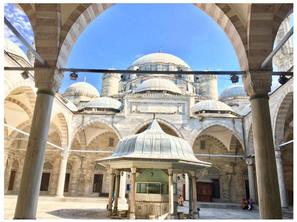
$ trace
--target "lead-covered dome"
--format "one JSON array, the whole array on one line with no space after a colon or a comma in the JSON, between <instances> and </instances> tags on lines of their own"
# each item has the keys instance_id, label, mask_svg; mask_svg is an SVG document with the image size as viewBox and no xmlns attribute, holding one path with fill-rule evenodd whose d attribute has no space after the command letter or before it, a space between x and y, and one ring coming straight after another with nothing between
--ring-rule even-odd
<instances>
[{"instance_id":1,"label":"lead-covered dome","mask_svg":"<svg viewBox=\"0 0 297 222\"><path fill-rule=\"evenodd\" d=\"M120 140L114 152L111 157L106 158L105 160L126 159L140 159L145 160L154 159L159 161L166 160L172 160L192 162L192 163L209 166L211 164L209 163L198 160L195 156L191 147L187 141L181 138L172 136L164 132L156 120L154 120L151 124L149 128L143 132L138 134L126 137Z\"/></svg>"},{"instance_id":2,"label":"lead-covered dome","mask_svg":"<svg viewBox=\"0 0 297 222\"><path fill-rule=\"evenodd\" d=\"M219 100L223 101L227 99L238 98L238 97L245 98L247 97L247 95L243 87L243 86L238 85L234 85L230 87L229 87L225 89L224 89L219 98Z\"/></svg>"},{"instance_id":3,"label":"lead-covered dome","mask_svg":"<svg viewBox=\"0 0 297 222\"><path fill-rule=\"evenodd\" d=\"M154 78L146 80L139 85L135 90L134 92L136 93L140 93L150 91L167 92L175 94L181 94L181 91L175 83L170 80L163 78Z\"/></svg>"},{"instance_id":4,"label":"lead-covered dome","mask_svg":"<svg viewBox=\"0 0 297 222\"><path fill-rule=\"evenodd\" d=\"M202 100L194 105L192 108L192 112L196 114L205 114L209 113L210 114L214 114L219 113L217 114L222 114L226 113L227 114L231 114L236 115L236 114L231 107L224 103L216 100Z\"/></svg>"},{"instance_id":5,"label":"lead-covered dome","mask_svg":"<svg viewBox=\"0 0 297 222\"><path fill-rule=\"evenodd\" d=\"M160 53L153 53L145 55L139 58L132 63L132 66L138 66L143 64L152 63L169 63L186 67L190 68L188 64L180 58L171 54L158 52Z\"/></svg>"},{"instance_id":6,"label":"lead-covered dome","mask_svg":"<svg viewBox=\"0 0 297 222\"><path fill-rule=\"evenodd\" d=\"M121 107L121 102L115 99L108 97L100 97L95 99L94 99L89 102L83 107L81 108L84 110L92 109L101 110L107 110L116 111L120 111Z\"/></svg>"},{"instance_id":7,"label":"lead-covered dome","mask_svg":"<svg viewBox=\"0 0 297 222\"><path fill-rule=\"evenodd\" d=\"M69 86L63 94L63 96L67 98L68 97L78 96L82 96L92 98L96 98L100 96L99 92L98 91L95 87L90 84L86 82L78 82Z\"/></svg>"}]
</instances>

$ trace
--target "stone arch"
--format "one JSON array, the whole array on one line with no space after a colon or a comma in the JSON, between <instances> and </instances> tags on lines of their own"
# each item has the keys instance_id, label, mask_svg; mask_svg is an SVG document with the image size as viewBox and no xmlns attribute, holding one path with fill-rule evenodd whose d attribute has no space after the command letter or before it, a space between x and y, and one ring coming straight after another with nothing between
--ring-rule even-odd
<instances>
[{"instance_id":1,"label":"stone arch","mask_svg":"<svg viewBox=\"0 0 297 222\"><path fill-rule=\"evenodd\" d=\"M165 132L169 134L177 137L184 138L183 136L175 126L169 122L165 120L158 118L156 118L157 121L161 127ZM154 120L150 119L143 122L138 126L136 128L133 133L136 134L137 134L144 131L149 125L149 124Z\"/></svg>"},{"instance_id":2,"label":"stone arch","mask_svg":"<svg viewBox=\"0 0 297 222\"><path fill-rule=\"evenodd\" d=\"M242 137L236 130L225 124L221 123L212 122L212 123L207 124L202 126L199 130L195 132L195 136L193 136L189 142L192 148L193 147L195 140L201 135L208 129L212 127L221 127L227 130L233 135L235 136L240 143L241 147L245 148L244 147L244 145Z\"/></svg>"},{"instance_id":3,"label":"stone arch","mask_svg":"<svg viewBox=\"0 0 297 222\"><path fill-rule=\"evenodd\" d=\"M8 91L4 92L4 98L5 98L10 95L12 95L16 93L20 93L21 92L26 93L31 96L33 97L31 99L35 102L32 104L35 104L36 93L36 89L34 83L34 81L30 81L20 80L22 81L13 82L11 86L8 89Z\"/></svg>"},{"instance_id":4,"label":"stone arch","mask_svg":"<svg viewBox=\"0 0 297 222\"><path fill-rule=\"evenodd\" d=\"M89 140L88 145L87 143L87 147L90 147L94 141L95 143L100 137L104 137L113 138L114 140L112 145L109 144L105 147L102 148L107 148L108 150L112 147L113 148L115 148L116 144L118 143L119 139L115 133L111 131L107 132L106 132L98 134L92 138L90 139ZM106 141L100 141L103 142L108 142ZM99 149L99 146L98 147Z\"/></svg>"},{"instance_id":5,"label":"stone arch","mask_svg":"<svg viewBox=\"0 0 297 222\"><path fill-rule=\"evenodd\" d=\"M194 146L199 144L195 144L197 140L198 141L199 139L206 140L211 140L209 139L213 140L223 148L227 150L225 151L228 151L228 149L219 139L214 136L206 134L207 135L199 135L195 140L192 148L194 151ZM199 149L200 151L201 147L199 147ZM198 145L200 146L200 144Z\"/></svg>"},{"instance_id":6,"label":"stone arch","mask_svg":"<svg viewBox=\"0 0 297 222\"><path fill-rule=\"evenodd\" d=\"M288 113L289 115L291 110L292 112L293 106L293 92L288 92L288 93L284 95L282 99L280 104L278 105L277 114L274 121L275 123L274 131L275 141L275 145L276 147L283 142L286 142L284 141L285 129L285 124L287 117L288 119Z\"/></svg>"},{"instance_id":7,"label":"stone arch","mask_svg":"<svg viewBox=\"0 0 297 222\"><path fill-rule=\"evenodd\" d=\"M27 4L15 4L18 8L22 10L27 16L30 22L32 29L32 30L34 34L34 29L36 22L35 9L34 4L30 4L26 3Z\"/></svg>"},{"instance_id":8,"label":"stone arch","mask_svg":"<svg viewBox=\"0 0 297 222\"><path fill-rule=\"evenodd\" d=\"M102 120L97 120L91 119L87 121L82 125L76 128L76 129L73 133L71 137L71 140L69 140L69 144L71 144L72 145L75 139L75 135L79 132L95 124L101 124L105 127L111 131L115 133L119 140L122 138L120 133L116 127L109 125L111 124L106 121L101 119ZM80 142L79 140L78 142Z\"/></svg>"},{"instance_id":9,"label":"stone arch","mask_svg":"<svg viewBox=\"0 0 297 222\"><path fill-rule=\"evenodd\" d=\"M57 126L59 129L61 133L61 142L63 147L68 145L69 131L68 124L67 122L64 114L60 112L55 115L52 121L52 122L56 122L57 120Z\"/></svg>"},{"instance_id":10,"label":"stone arch","mask_svg":"<svg viewBox=\"0 0 297 222\"><path fill-rule=\"evenodd\" d=\"M242 70L246 70L248 68L248 64L245 47L246 37L245 27L239 18L238 14L232 8L226 4L216 4L208 3L206 4L200 3L194 5L202 10L214 19L214 20L224 31L230 40L237 54L240 66ZM71 51L72 47L80 35L91 22L98 16L107 9L111 7L114 4L80 4L72 13L67 20L63 26L61 32L61 36L60 41L61 43L57 62L57 66L65 67L68 57Z\"/></svg>"},{"instance_id":11,"label":"stone arch","mask_svg":"<svg viewBox=\"0 0 297 222\"><path fill-rule=\"evenodd\" d=\"M27 115L28 115L29 119L33 118L32 117L32 112L30 108L29 108L22 102L9 96L5 98L5 101L13 103L17 105L24 110Z\"/></svg>"},{"instance_id":12,"label":"stone arch","mask_svg":"<svg viewBox=\"0 0 297 222\"><path fill-rule=\"evenodd\" d=\"M252 126L250 126L248 133L248 139L247 143L246 154L249 155L254 154L254 148L253 133Z\"/></svg>"},{"instance_id":13,"label":"stone arch","mask_svg":"<svg viewBox=\"0 0 297 222\"><path fill-rule=\"evenodd\" d=\"M27 132L29 136L31 125L31 120L29 120L31 119L27 120L23 122L17 126L14 128L16 128L25 132L26 132L25 128L29 127L27 131ZM13 138L18 137L16 136L20 134L20 132L16 131L17 130L12 130L10 134L7 135L11 138ZM12 146L15 141L16 140L13 140L9 142L7 146L8 148ZM27 137L22 134L21 134L22 136Z\"/></svg>"}]
</instances>

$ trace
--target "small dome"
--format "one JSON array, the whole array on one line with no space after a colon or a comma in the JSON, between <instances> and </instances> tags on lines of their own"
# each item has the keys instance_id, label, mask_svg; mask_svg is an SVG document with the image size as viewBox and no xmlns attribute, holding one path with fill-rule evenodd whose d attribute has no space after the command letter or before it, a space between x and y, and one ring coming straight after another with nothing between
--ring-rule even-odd
<instances>
[{"instance_id":1,"label":"small dome","mask_svg":"<svg viewBox=\"0 0 297 222\"><path fill-rule=\"evenodd\" d=\"M75 96L75 97L79 96L83 96L91 98L96 98L100 96L100 95L97 89L92 85L86 82L78 82L69 86L63 94L64 97L71 97Z\"/></svg>"},{"instance_id":2,"label":"small dome","mask_svg":"<svg viewBox=\"0 0 297 222\"><path fill-rule=\"evenodd\" d=\"M195 104L192 108L192 112L195 113L204 112L202 111L209 112L217 112L221 111L226 112L234 112L231 107L224 103L216 100L203 100Z\"/></svg>"},{"instance_id":3,"label":"small dome","mask_svg":"<svg viewBox=\"0 0 297 222\"><path fill-rule=\"evenodd\" d=\"M146 80L137 87L134 92L137 93L139 93L147 91L165 91L170 92L176 94L181 94L181 91L175 83L170 80L162 78L154 78Z\"/></svg>"},{"instance_id":4,"label":"small dome","mask_svg":"<svg viewBox=\"0 0 297 222\"><path fill-rule=\"evenodd\" d=\"M134 61L131 66L137 66L149 63L155 63L174 64L178 66L183 66L189 68L190 68L188 64L184 61L178 57L171 54L165 53L152 53L143 56Z\"/></svg>"},{"instance_id":5,"label":"small dome","mask_svg":"<svg viewBox=\"0 0 297 222\"><path fill-rule=\"evenodd\" d=\"M224 89L219 98L219 100L224 101L226 99L237 97L247 97L247 95L243 87L243 86L238 85L234 85L230 87L229 87L225 89Z\"/></svg>"},{"instance_id":6,"label":"small dome","mask_svg":"<svg viewBox=\"0 0 297 222\"><path fill-rule=\"evenodd\" d=\"M120 109L122 104L118 100L108 97L101 97L94 99L87 103L83 108L83 109L88 108L107 109L111 109L115 110L120 111Z\"/></svg>"},{"instance_id":7,"label":"small dome","mask_svg":"<svg viewBox=\"0 0 297 222\"><path fill-rule=\"evenodd\" d=\"M10 40L6 38L5 39L4 46L4 50L10 53L14 54L23 58L27 61L28 61L28 59L26 55L23 51L18 45L14 43Z\"/></svg>"},{"instance_id":8,"label":"small dome","mask_svg":"<svg viewBox=\"0 0 297 222\"><path fill-rule=\"evenodd\" d=\"M197 164L206 165L210 164L199 160L195 156L191 147L187 141L181 138L172 136L164 132L156 120L154 120L148 129L141 133L123 138L124 139L120 140L112 156L106 159L132 158L141 159L157 159L158 161L167 160L175 160L188 161Z\"/></svg>"}]
</instances>

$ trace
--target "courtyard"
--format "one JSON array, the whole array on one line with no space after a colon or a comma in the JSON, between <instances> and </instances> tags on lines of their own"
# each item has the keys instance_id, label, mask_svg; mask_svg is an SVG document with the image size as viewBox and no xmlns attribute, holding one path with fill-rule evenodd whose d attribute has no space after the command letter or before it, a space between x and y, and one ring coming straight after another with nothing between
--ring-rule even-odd
<instances>
[{"instance_id":1,"label":"courtyard","mask_svg":"<svg viewBox=\"0 0 297 222\"><path fill-rule=\"evenodd\" d=\"M41 196L39 199L37 214L37 219L109 219L106 215L106 205L108 202L108 198L82 197L71 197L59 198L51 196ZM239 209L239 205L233 204L220 204L212 205L216 207L206 206L211 204L203 203L204 207L200 208L200 219L259 219L259 215L258 210L248 211ZM13 195L6 195L4 198L4 219L12 219L13 217L17 196ZM186 201L185 207L177 209L179 212L182 211L186 212L188 209ZM127 209L127 206L120 204L119 209L122 210Z\"/></svg>"}]
</instances>

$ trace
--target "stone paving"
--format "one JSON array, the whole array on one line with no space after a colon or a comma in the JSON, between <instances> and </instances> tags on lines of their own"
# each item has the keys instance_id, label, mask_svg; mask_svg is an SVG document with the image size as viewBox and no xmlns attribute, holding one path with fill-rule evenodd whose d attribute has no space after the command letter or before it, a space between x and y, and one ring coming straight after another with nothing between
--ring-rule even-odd
<instances>
[{"instance_id":1,"label":"stone paving","mask_svg":"<svg viewBox=\"0 0 297 222\"><path fill-rule=\"evenodd\" d=\"M37 219L109 219L106 215L106 206L108 199L106 198L85 198L73 197L59 198L47 196L41 196L39 199L38 208ZM200 219L259 219L259 214L258 210L249 211L245 210L238 209L235 207L229 208L231 207L226 206L226 208L213 208L209 206L207 207L200 207ZM4 219L12 219L16 203L16 196L10 195L4 197ZM179 207L178 211L188 213L187 202L184 207ZM127 205L121 205L120 203L119 208L122 209L127 209Z\"/></svg>"}]
</instances>

